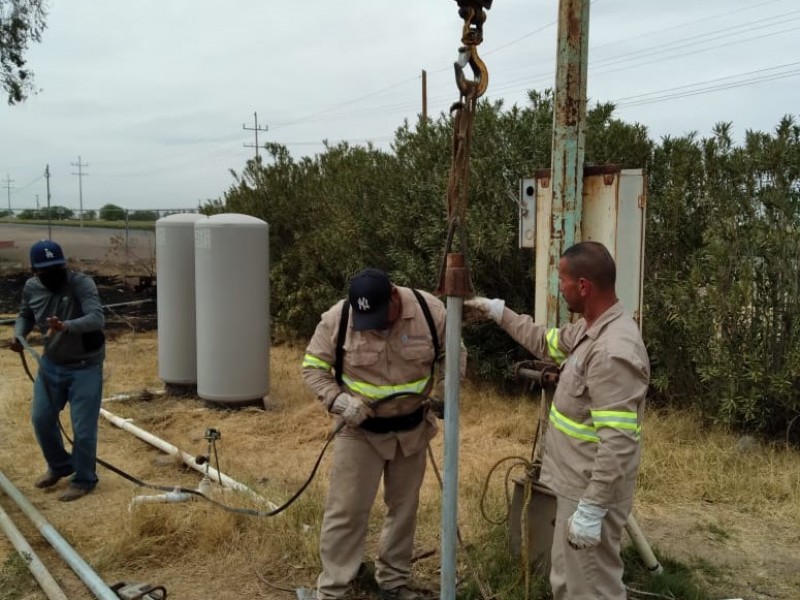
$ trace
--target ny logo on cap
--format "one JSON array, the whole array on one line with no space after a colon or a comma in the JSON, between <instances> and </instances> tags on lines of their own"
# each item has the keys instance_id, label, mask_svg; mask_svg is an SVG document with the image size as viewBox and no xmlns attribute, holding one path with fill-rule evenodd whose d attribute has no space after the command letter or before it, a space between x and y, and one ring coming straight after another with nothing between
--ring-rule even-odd
<instances>
[{"instance_id":1,"label":"ny logo on cap","mask_svg":"<svg viewBox=\"0 0 800 600\"><path fill-rule=\"evenodd\" d=\"M370 309L369 300L365 297L361 297L357 300L358 308L361 312L365 311L369 311Z\"/></svg>"},{"instance_id":2,"label":"ny logo on cap","mask_svg":"<svg viewBox=\"0 0 800 600\"><path fill-rule=\"evenodd\" d=\"M51 259L55 257L55 256L51 250L47 248L44 249L46 250L44 250L46 258Z\"/></svg>"}]
</instances>

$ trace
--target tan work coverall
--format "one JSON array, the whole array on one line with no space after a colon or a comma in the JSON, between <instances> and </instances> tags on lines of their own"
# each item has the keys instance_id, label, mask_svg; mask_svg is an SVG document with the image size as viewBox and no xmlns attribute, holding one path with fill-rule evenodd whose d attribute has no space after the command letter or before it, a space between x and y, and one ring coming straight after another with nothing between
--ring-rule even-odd
<instances>
[{"instance_id":1,"label":"tan work coverall","mask_svg":"<svg viewBox=\"0 0 800 600\"><path fill-rule=\"evenodd\" d=\"M584 318L557 329L535 324L529 316L517 314L506 308L500 326L535 356L550 358L560 365L560 377L550 410L541 481L557 494L557 517L551 556L552 566L550 578L555 600L624 600L626 595L622 581L623 567L619 552L622 530L630 513L640 457L640 437L650 373L649 359L637 325L625 312L621 303L617 302L604 313L587 329ZM602 525L600 546L575 551L567 543L568 520L581 500L609 509Z\"/></svg>"},{"instance_id":2,"label":"tan work coverall","mask_svg":"<svg viewBox=\"0 0 800 600\"><path fill-rule=\"evenodd\" d=\"M337 437L320 539L322 570L317 583L317 599L345 598L362 562L369 515L382 477L387 511L381 535L379 552L376 562L376 581L381 588L392 589L409 583L419 494L426 466L426 449L437 428L434 415L425 410L422 422L411 430L377 433L347 426ZM388 331L357 331L352 328L352 312L344 344L343 379L345 390L340 389L332 373L343 300L324 313L306 350L303 365L303 377L326 409L330 408L337 395L343 391L372 401L399 391L429 392L431 385L431 366L434 360L434 349L430 330L421 308L411 289L397 286L401 301L401 316ZM446 311L442 302L427 292L420 292L428 305L441 343L445 338ZM406 412L412 412L420 406L418 402L406 406Z\"/></svg>"}]
</instances>

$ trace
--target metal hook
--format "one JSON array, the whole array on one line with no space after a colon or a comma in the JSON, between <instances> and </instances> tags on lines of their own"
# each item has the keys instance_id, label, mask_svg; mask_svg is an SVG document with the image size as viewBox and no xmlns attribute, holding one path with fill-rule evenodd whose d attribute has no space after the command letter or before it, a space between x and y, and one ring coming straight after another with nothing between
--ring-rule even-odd
<instances>
[{"instance_id":1,"label":"metal hook","mask_svg":"<svg viewBox=\"0 0 800 600\"><path fill-rule=\"evenodd\" d=\"M472 45L459 47L459 55L458 59L454 64L456 83L462 97L477 99L484 94L488 86L488 70L485 64L478 55L476 46ZM474 79L471 81L467 79L464 73L464 69L468 63L473 73Z\"/></svg>"}]
</instances>

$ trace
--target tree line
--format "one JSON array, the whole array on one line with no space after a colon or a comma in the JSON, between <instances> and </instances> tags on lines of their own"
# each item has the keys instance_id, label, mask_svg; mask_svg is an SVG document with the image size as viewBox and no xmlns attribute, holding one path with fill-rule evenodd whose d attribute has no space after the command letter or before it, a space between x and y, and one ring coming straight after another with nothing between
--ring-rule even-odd
<instances>
[{"instance_id":1,"label":"tree line","mask_svg":"<svg viewBox=\"0 0 800 600\"><path fill-rule=\"evenodd\" d=\"M656 405L696 409L703 418L771 436L783 435L790 420L800 413L800 297L797 290L800 249L800 128L791 116L783 117L772 132L747 131L741 144L733 142L733 125L720 122L706 139L693 133L651 140L644 125L616 119L612 104L598 104L587 113L586 164L614 163L626 168L645 168L648 176L643 332L653 366L651 402ZM203 213L236 212L260 217L270 224L270 267L274 332L279 338L309 338L322 312L345 293L350 275L367 265L385 269L397 284L433 290L443 258L446 229L445 191L451 156L452 124L448 114L397 128L389 151L343 143L328 146L314 157L294 158L282 144L267 144L267 160L247 163L221 198L203 204ZM553 114L552 93L531 91L524 106L505 107L501 101L481 101L476 115L472 153L467 229L470 271L478 294L502 298L518 312L533 313L534 258L530 250L518 249L516 192L519 180L550 164ZM464 330L473 372L501 384L509 382L511 363L529 357L498 328L484 325Z\"/></svg>"}]
</instances>

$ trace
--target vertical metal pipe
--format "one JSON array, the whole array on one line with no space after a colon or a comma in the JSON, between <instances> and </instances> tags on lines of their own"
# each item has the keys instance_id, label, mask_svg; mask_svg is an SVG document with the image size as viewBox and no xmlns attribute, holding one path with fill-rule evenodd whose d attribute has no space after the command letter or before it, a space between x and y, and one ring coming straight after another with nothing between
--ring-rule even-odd
<instances>
[{"instance_id":1,"label":"vertical metal pipe","mask_svg":"<svg viewBox=\"0 0 800 600\"><path fill-rule=\"evenodd\" d=\"M72 547L56 530L15 487L5 476L1 471L0 474L0 486L16 503L25 514L32 521L39 531L97 598L101 600L118 600L118 596L92 569L75 551Z\"/></svg>"},{"instance_id":2,"label":"vertical metal pipe","mask_svg":"<svg viewBox=\"0 0 800 600\"><path fill-rule=\"evenodd\" d=\"M558 24L557 61L554 106L554 120L552 150L552 184L551 241L549 252L547 325L553 327L565 322L569 316L566 305L559 295L557 264L561 254L581 238L582 190L586 119L589 23L590 0L560 0Z\"/></svg>"},{"instance_id":3,"label":"vertical metal pipe","mask_svg":"<svg viewBox=\"0 0 800 600\"><path fill-rule=\"evenodd\" d=\"M458 485L459 431L460 364L463 297L447 296L446 336L445 355L445 396L443 484L441 539L441 600L455 600L456 592L457 509Z\"/></svg>"},{"instance_id":4,"label":"vertical metal pipe","mask_svg":"<svg viewBox=\"0 0 800 600\"><path fill-rule=\"evenodd\" d=\"M67 597L31 547L4 510L0 507L0 525L15 548L20 556L22 557L31 573L49 600L68 600Z\"/></svg>"}]
</instances>

